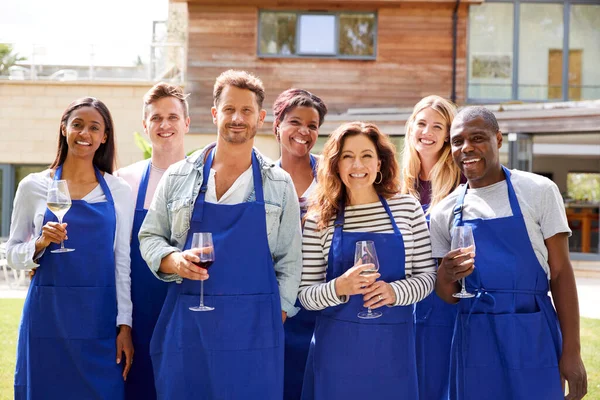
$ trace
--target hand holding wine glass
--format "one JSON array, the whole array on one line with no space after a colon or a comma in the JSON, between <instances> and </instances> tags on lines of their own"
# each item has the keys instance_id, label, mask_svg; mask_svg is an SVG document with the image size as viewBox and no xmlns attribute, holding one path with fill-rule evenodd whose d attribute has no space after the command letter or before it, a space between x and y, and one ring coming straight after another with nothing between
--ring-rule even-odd
<instances>
[{"instance_id":1,"label":"hand holding wine glass","mask_svg":"<svg viewBox=\"0 0 600 400\"><path fill-rule=\"evenodd\" d=\"M472 253L475 253L475 244L472 230L472 226L465 225L463 226L455 226L452 231L452 239L451 250L472 248ZM452 297L459 298L469 298L474 297L474 294L467 292L465 284L465 280L464 276L461 280L461 284L462 288L459 293L454 293Z\"/></svg>"},{"instance_id":2,"label":"hand holding wine glass","mask_svg":"<svg viewBox=\"0 0 600 400\"><path fill-rule=\"evenodd\" d=\"M373 266L360 272L361 276L369 277L378 273L379 265L375 245L373 241L357 241L355 249L355 265L360 264L369 264ZM380 317L383 314L379 311L373 311L369 306L366 312L364 311L359 312L357 316L362 319L372 319Z\"/></svg>"},{"instance_id":3,"label":"hand holding wine glass","mask_svg":"<svg viewBox=\"0 0 600 400\"><path fill-rule=\"evenodd\" d=\"M66 180L52 180L48 189L47 198L47 207L57 218L60 225L62 225L64 216L69 210L72 204L67 182ZM64 241L61 241L61 248L59 249L52 250L51 253L61 253L74 251L76 249L66 248L64 246Z\"/></svg>"},{"instance_id":4,"label":"hand holding wine glass","mask_svg":"<svg viewBox=\"0 0 600 400\"><path fill-rule=\"evenodd\" d=\"M192 263L197 266L208 270L215 260L215 256L214 247L212 239L212 234L209 232L195 232L193 235L191 248L199 250L196 253L200 261ZM196 307L190 307L189 309L193 311L210 311L214 310L214 307L204 306L203 290L204 280L201 280L201 285L200 304Z\"/></svg>"}]
</instances>

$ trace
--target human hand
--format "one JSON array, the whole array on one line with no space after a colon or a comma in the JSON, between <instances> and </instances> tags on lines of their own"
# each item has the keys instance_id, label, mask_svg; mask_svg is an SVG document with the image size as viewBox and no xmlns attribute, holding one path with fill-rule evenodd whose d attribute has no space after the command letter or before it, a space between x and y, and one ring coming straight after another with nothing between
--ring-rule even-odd
<instances>
[{"instance_id":1,"label":"human hand","mask_svg":"<svg viewBox=\"0 0 600 400\"><path fill-rule=\"evenodd\" d=\"M391 285L383 281L375 281L371 286L367 288L368 292L365 293L363 297L364 302L364 307L374 309L387 305L392 305L396 303L396 295Z\"/></svg>"},{"instance_id":2,"label":"human hand","mask_svg":"<svg viewBox=\"0 0 600 400\"><path fill-rule=\"evenodd\" d=\"M183 252L174 252L168 255L172 259L168 260L173 264L174 271L183 278L194 280L205 280L209 278L207 270L193 263L200 263L200 259L198 255L202 253L202 249L196 249L183 250Z\"/></svg>"},{"instance_id":3,"label":"human hand","mask_svg":"<svg viewBox=\"0 0 600 400\"><path fill-rule=\"evenodd\" d=\"M53 222L49 221L42 227L41 236L37 239L36 244L39 244L40 250L47 247L52 243L60 244L64 240L68 239L66 227L67 227L67 223L61 224L57 222Z\"/></svg>"},{"instance_id":4,"label":"human hand","mask_svg":"<svg viewBox=\"0 0 600 400\"><path fill-rule=\"evenodd\" d=\"M358 294L364 294L368 291L368 287L373 284L380 275L379 273L373 273L366 275L361 275L361 272L374 268L374 264L358 264L347 270L343 275L335 279L335 288L337 296L348 296Z\"/></svg>"},{"instance_id":5,"label":"human hand","mask_svg":"<svg viewBox=\"0 0 600 400\"><path fill-rule=\"evenodd\" d=\"M580 400L587 394L587 374L583 362L579 353L569 352L563 350L563 352L559 364L559 369L564 390L566 380L568 383L569 394L565 396L565 400Z\"/></svg>"},{"instance_id":6,"label":"human hand","mask_svg":"<svg viewBox=\"0 0 600 400\"><path fill-rule=\"evenodd\" d=\"M133 360L134 350L132 342L131 331L131 327L126 325L119 325L119 334L117 335L116 344L117 351L116 358L116 363L119 364L121 363L121 357L124 352L125 355L125 364L122 376L125 381L130 370Z\"/></svg>"},{"instance_id":7,"label":"human hand","mask_svg":"<svg viewBox=\"0 0 600 400\"><path fill-rule=\"evenodd\" d=\"M473 251L473 245L468 247L452 250L446 254L443 258L438 269L438 279L446 283L452 283L456 282L472 273L474 269L474 260L475 254Z\"/></svg>"}]
</instances>

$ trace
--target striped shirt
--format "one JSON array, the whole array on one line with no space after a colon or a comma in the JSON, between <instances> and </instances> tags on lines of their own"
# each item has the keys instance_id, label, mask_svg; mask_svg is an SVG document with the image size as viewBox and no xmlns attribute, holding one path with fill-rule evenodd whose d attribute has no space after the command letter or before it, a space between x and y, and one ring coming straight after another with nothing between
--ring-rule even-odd
<instances>
[{"instance_id":1,"label":"striped shirt","mask_svg":"<svg viewBox=\"0 0 600 400\"><path fill-rule=\"evenodd\" d=\"M411 196L398 194L387 201L398 227L403 237L405 249L405 279L389 282L397 296L394 305L406 306L422 300L434 290L436 275L436 265L431 253L431 246L429 232L421 206L418 201ZM326 283L326 276L329 252L333 235L335 218L332 218L325 229L318 231L316 222L309 216L306 220L303 233L303 269L299 295L300 302L307 310L319 310L345 303L349 300L345 296L339 297L335 292L335 279ZM393 233L393 226L381 202L346 207L343 232Z\"/></svg>"}]
</instances>

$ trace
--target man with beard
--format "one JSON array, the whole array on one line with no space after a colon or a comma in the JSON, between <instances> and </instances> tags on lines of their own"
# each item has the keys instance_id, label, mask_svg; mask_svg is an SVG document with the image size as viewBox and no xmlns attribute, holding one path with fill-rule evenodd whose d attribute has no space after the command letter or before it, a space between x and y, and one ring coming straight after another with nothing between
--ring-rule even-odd
<instances>
[{"instance_id":1,"label":"man with beard","mask_svg":"<svg viewBox=\"0 0 600 400\"><path fill-rule=\"evenodd\" d=\"M548 179L528 172L507 169L499 163L499 149L502 144L502 136L495 115L484 107L467 107L456 116L450 129L450 141L454 160L468 180L436 206L431 212L431 233L433 256L441 259L436 289L439 296L448 302L458 301L453 295L460 291L459 281L466 276L466 288L474 297L461 299L452 343L451 384L450 400L483 399L494 400L515 399L580 400L587 392L586 372L580 354L579 314L576 286L568 250L569 229L561 196L556 185ZM475 247L451 249L453 226L471 226ZM569 395L565 398L563 386L568 381ZM550 290L555 307L548 295Z\"/></svg>"},{"instance_id":2,"label":"man with beard","mask_svg":"<svg viewBox=\"0 0 600 400\"><path fill-rule=\"evenodd\" d=\"M263 124L266 113L262 108L264 89L261 80L246 72L229 70L219 75L214 86L212 116L218 131L217 141L168 169L158 186L154 200L140 231L141 254L158 278L171 283L150 344L156 386L159 399L281 399L283 395L283 322L296 311L294 305L300 281L302 256L299 205L293 184L288 174L261 155L253 146L255 134ZM194 232L210 232L213 238L214 259L210 272L196 265L207 248L192 248L192 240ZM204 280L204 312L194 312L199 301L200 284Z\"/></svg>"}]
</instances>

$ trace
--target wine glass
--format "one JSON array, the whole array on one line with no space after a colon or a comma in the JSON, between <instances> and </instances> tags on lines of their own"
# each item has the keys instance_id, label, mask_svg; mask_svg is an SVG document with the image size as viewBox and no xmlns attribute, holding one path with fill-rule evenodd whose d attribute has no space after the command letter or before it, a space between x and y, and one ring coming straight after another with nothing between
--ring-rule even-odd
<instances>
[{"instance_id":1,"label":"wine glass","mask_svg":"<svg viewBox=\"0 0 600 400\"><path fill-rule=\"evenodd\" d=\"M357 241L355 249L354 265L361 264L373 264L373 268L364 270L359 274L366 276L377 273L379 269L379 265L374 242L372 241ZM362 311L358 313L358 317L362 319L371 319L378 318L383 314L379 311L372 311L370 307L368 307L367 311Z\"/></svg>"},{"instance_id":2,"label":"wine glass","mask_svg":"<svg viewBox=\"0 0 600 400\"><path fill-rule=\"evenodd\" d=\"M475 252L475 244L472 230L471 226L466 225L464 226L454 226L452 233L452 240L451 249L453 250L461 248L473 247L473 252ZM462 290L458 293L454 293L452 297L459 298L471 298L475 296L475 295L466 291L465 282L464 276L461 280Z\"/></svg>"},{"instance_id":3,"label":"wine glass","mask_svg":"<svg viewBox=\"0 0 600 400\"><path fill-rule=\"evenodd\" d=\"M47 207L57 218L59 223L62 224L64 216L70 208L72 204L67 182L66 180L52 180L48 189L47 198ZM61 253L74 251L75 249L64 247L64 241L61 241L61 247L58 249L52 250L51 253Z\"/></svg>"},{"instance_id":4,"label":"wine glass","mask_svg":"<svg viewBox=\"0 0 600 400\"><path fill-rule=\"evenodd\" d=\"M200 249L201 251L198 256L200 259L200 263L193 263L200 267L208 270L215 260L214 248L213 244L212 235L210 232L197 232L193 234L191 249ZM214 307L205 306L203 296L203 281L201 281L200 305L196 307L188 307L192 311L210 311L214 310Z\"/></svg>"}]
</instances>

